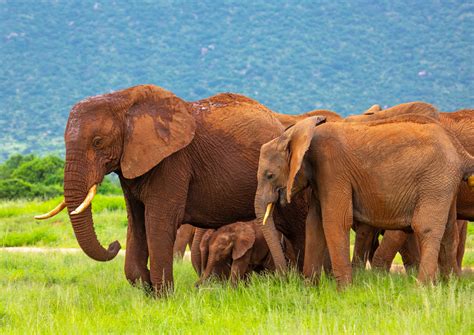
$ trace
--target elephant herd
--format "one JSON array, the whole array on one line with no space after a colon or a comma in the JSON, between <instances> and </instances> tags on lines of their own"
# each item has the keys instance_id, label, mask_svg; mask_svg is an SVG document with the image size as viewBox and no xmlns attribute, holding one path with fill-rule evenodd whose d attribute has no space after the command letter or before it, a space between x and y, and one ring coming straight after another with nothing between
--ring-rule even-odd
<instances>
[{"instance_id":1,"label":"elephant herd","mask_svg":"<svg viewBox=\"0 0 474 335\"><path fill-rule=\"evenodd\" d=\"M49 218L67 208L76 238L83 251L97 261L113 260L121 246L117 240L104 249L95 233L91 208L92 200L105 175L114 172L119 176L126 203L128 222L125 274L129 282L149 285L158 296L173 289L173 249L179 227L189 223L188 241L192 238L192 261L203 282L212 274L237 281L251 271L271 270L286 271L289 262L306 277L316 281L323 268L335 278L339 288L351 283L353 266L364 267L368 260L374 267L388 268L396 252L401 251L406 266L418 267L418 279L422 282L434 282L439 267L441 275L459 274L466 233L466 220L474 220L474 110L441 113L429 104L421 102L403 104L384 110L375 105L363 114L345 118L324 109L297 115L286 115L273 112L261 104L242 95L226 93L193 102L185 101L168 91L154 85L141 85L112 93L88 98L76 104L71 110L65 131L66 159L64 177L64 200L52 211L36 218ZM349 235L351 227L356 233L354 255L351 265Z\"/></svg>"}]
</instances>

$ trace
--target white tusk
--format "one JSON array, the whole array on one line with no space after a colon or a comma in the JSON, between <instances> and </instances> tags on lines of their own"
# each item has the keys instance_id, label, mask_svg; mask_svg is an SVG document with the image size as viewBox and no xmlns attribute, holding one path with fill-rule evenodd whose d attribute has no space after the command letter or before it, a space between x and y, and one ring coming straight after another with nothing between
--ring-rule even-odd
<instances>
[{"instance_id":1,"label":"white tusk","mask_svg":"<svg viewBox=\"0 0 474 335\"><path fill-rule=\"evenodd\" d=\"M37 215L33 217L37 220L42 220L50 218L56 215L63 210L66 206L65 200L64 200L59 204L54 208L54 209L47 213L41 215Z\"/></svg>"},{"instance_id":2,"label":"white tusk","mask_svg":"<svg viewBox=\"0 0 474 335\"><path fill-rule=\"evenodd\" d=\"M72 210L71 215L75 215L80 213L84 211L87 207L89 207L96 193L97 189L97 185L95 183L90 189L86 197L82 203L73 211Z\"/></svg>"},{"instance_id":3,"label":"white tusk","mask_svg":"<svg viewBox=\"0 0 474 335\"><path fill-rule=\"evenodd\" d=\"M263 225L265 225L268 218L271 214L272 213L273 203L269 203L267 206L267 207L263 220Z\"/></svg>"}]
</instances>

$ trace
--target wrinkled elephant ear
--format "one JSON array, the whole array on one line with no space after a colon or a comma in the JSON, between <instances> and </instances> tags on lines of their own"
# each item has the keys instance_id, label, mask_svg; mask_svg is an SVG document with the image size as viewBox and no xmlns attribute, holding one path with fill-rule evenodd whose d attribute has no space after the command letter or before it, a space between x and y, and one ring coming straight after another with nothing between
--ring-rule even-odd
<instances>
[{"instance_id":1,"label":"wrinkled elephant ear","mask_svg":"<svg viewBox=\"0 0 474 335\"><path fill-rule=\"evenodd\" d=\"M232 251L232 259L235 260L241 258L248 250L252 248L255 242L255 231L249 224L245 224L238 232L235 237L234 245Z\"/></svg>"},{"instance_id":2,"label":"wrinkled elephant ear","mask_svg":"<svg viewBox=\"0 0 474 335\"><path fill-rule=\"evenodd\" d=\"M293 185L297 174L301 167L305 153L309 148L312 139L315 126L325 122L325 117L319 116L314 116L297 123L287 131L284 137L286 137L288 142L289 160L289 174L287 182L287 202L291 203L292 191Z\"/></svg>"},{"instance_id":3,"label":"wrinkled elephant ear","mask_svg":"<svg viewBox=\"0 0 474 335\"><path fill-rule=\"evenodd\" d=\"M131 179L142 175L158 164L167 157L185 147L191 142L194 137L196 126L195 121L187 104L170 92L152 85L136 86L128 92L131 104L125 114L125 132L123 150L121 161L121 169L125 178Z\"/></svg>"}]
</instances>

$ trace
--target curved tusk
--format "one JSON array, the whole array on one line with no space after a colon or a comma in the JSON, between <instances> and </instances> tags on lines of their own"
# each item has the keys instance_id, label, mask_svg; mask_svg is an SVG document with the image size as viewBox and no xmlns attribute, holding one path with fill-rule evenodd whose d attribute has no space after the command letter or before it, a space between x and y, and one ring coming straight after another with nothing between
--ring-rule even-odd
<instances>
[{"instance_id":1,"label":"curved tusk","mask_svg":"<svg viewBox=\"0 0 474 335\"><path fill-rule=\"evenodd\" d=\"M267 206L267 207L263 220L263 225L265 225L268 218L272 213L273 205L273 203L269 203Z\"/></svg>"},{"instance_id":2,"label":"curved tusk","mask_svg":"<svg viewBox=\"0 0 474 335\"><path fill-rule=\"evenodd\" d=\"M56 215L63 210L66 206L65 200L64 200L59 204L54 208L54 209L47 213L41 215L37 215L33 217L37 220L42 220L50 218Z\"/></svg>"},{"instance_id":3,"label":"curved tusk","mask_svg":"<svg viewBox=\"0 0 474 335\"><path fill-rule=\"evenodd\" d=\"M71 215L75 215L80 213L84 211L87 207L89 207L93 199L96 194L97 189L97 185L95 183L90 189L87 195L84 200L75 210L71 212Z\"/></svg>"}]
</instances>

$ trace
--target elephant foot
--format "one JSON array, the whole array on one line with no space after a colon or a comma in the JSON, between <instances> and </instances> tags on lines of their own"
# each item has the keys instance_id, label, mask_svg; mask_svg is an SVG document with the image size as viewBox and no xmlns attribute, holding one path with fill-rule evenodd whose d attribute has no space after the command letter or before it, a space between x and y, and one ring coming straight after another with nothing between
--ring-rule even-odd
<instances>
[{"instance_id":1,"label":"elephant foot","mask_svg":"<svg viewBox=\"0 0 474 335\"><path fill-rule=\"evenodd\" d=\"M132 286L141 287L152 287L152 285L150 277L150 272L146 269L136 269L138 268L132 269L126 268L125 270L125 274L128 281Z\"/></svg>"}]
</instances>

